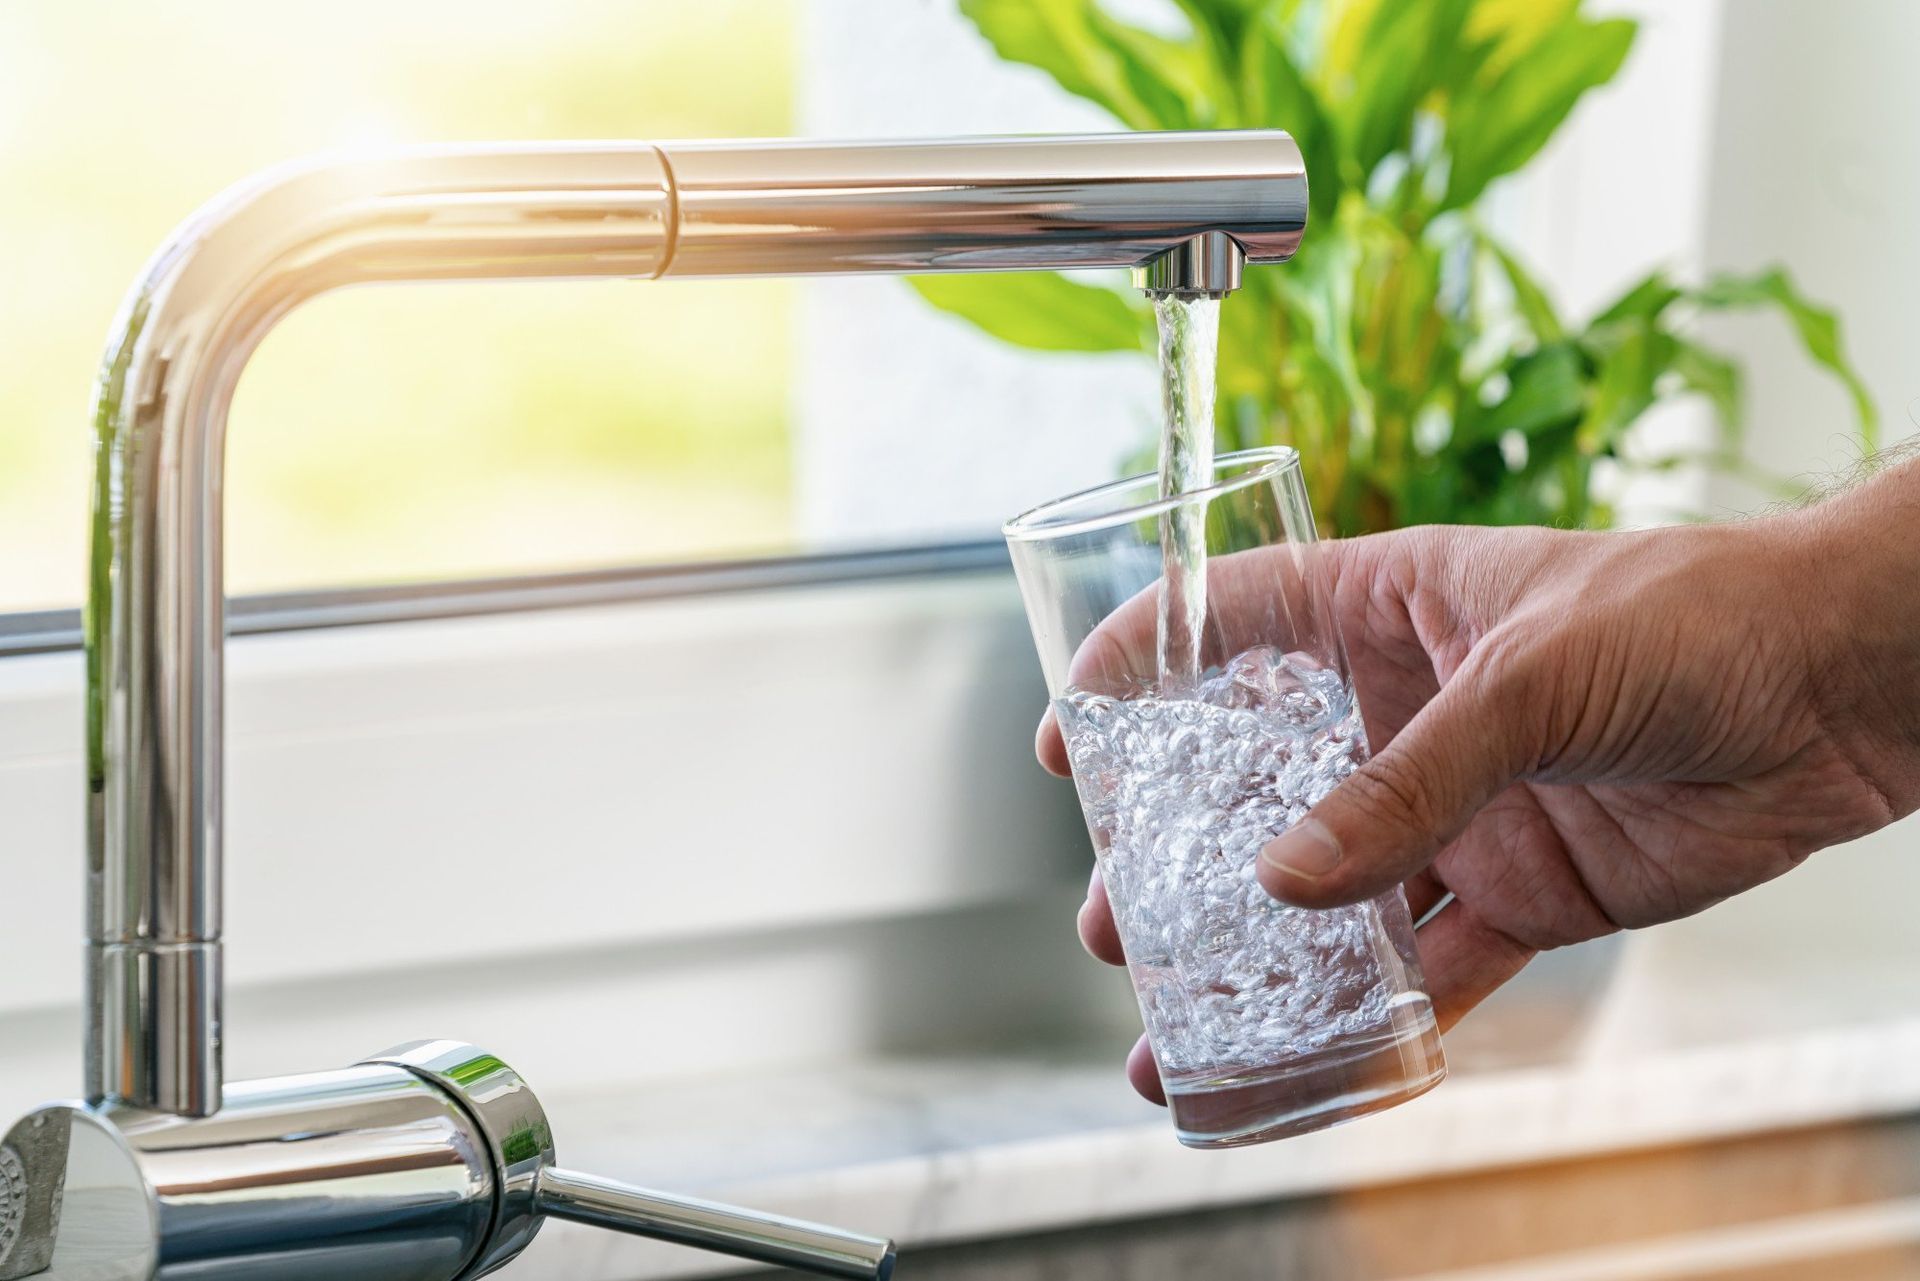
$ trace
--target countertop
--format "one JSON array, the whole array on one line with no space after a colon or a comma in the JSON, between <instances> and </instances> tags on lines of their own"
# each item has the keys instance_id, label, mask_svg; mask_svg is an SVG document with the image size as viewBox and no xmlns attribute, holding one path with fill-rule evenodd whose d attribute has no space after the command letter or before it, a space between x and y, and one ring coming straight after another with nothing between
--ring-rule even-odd
<instances>
[{"instance_id":1,"label":"countertop","mask_svg":"<svg viewBox=\"0 0 1920 1281\"><path fill-rule=\"evenodd\" d=\"M1496 1001L1449 1035L1450 1080L1420 1100L1333 1130L1233 1152L1195 1152L1178 1146L1163 1112L1134 1097L1117 1071L1127 1043L1025 1048L1007 1053L902 1056L786 1073L775 1079L737 1076L623 1091L580 1092L548 1100L567 1165L896 1237L905 1258L918 1246L1263 1200L1920 1109L1920 976L1895 953L1876 959L1870 949L1906 945L1870 931L1850 940L1827 939L1816 956L1740 945L1752 921L1704 922L1609 943L1544 963L1564 973L1527 986L1525 1000ZM518 1276L610 1281L709 1275L741 1270L737 1261L552 1223L519 1264Z\"/></svg>"}]
</instances>

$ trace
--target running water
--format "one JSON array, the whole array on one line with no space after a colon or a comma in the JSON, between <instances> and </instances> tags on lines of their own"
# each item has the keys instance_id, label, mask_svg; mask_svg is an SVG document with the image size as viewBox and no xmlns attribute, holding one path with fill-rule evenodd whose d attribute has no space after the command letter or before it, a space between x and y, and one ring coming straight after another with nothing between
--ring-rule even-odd
<instances>
[{"instance_id":1,"label":"running water","mask_svg":"<svg viewBox=\"0 0 1920 1281\"><path fill-rule=\"evenodd\" d=\"M1176 500L1160 518L1161 569L1154 683L1125 692L1070 688L1054 705L1170 1107L1183 1141L1198 1146L1228 1146L1320 1126L1424 1089L1445 1069L1428 1045L1434 1024L1413 951L1410 922L1397 893L1321 912L1287 907L1266 893L1256 874L1262 847L1294 824L1367 758L1366 739L1351 685L1327 657L1267 644L1206 661L1201 635L1207 618L1206 502ZM1212 486L1218 299L1156 297L1165 415L1158 482L1162 497L1175 499Z\"/></svg>"},{"instance_id":2,"label":"running water","mask_svg":"<svg viewBox=\"0 0 1920 1281\"><path fill-rule=\"evenodd\" d=\"M1164 420L1159 473L1161 495L1168 497L1204 488L1213 484L1215 388L1220 300L1215 298L1163 295L1155 298L1164 402ZM1203 672L1202 628L1206 615L1206 505L1182 504L1160 517L1163 566L1157 638L1157 667L1163 693L1196 687Z\"/></svg>"}]
</instances>

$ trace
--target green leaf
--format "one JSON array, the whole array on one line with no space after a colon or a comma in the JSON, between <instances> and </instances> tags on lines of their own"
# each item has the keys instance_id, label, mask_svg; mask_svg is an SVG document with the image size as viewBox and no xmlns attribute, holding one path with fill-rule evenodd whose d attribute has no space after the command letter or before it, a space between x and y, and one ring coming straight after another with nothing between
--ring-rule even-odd
<instances>
[{"instance_id":1,"label":"green leaf","mask_svg":"<svg viewBox=\"0 0 1920 1281\"><path fill-rule=\"evenodd\" d=\"M1366 41L1386 4L1384 0L1339 0L1331 27L1322 43L1322 54L1316 71L1327 87L1337 89L1345 82L1352 80Z\"/></svg>"},{"instance_id":2,"label":"green leaf","mask_svg":"<svg viewBox=\"0 0 1920 1281\"><path fill-rule=\"evenodd\" d=\"M1152 316L1146 306L1110 289L1077 283L1055 273L1016 272L1000 274L934 275L909 278L908 283L933 305L968 320L992 336L1016 345L1043 350L1087 352L1142 351L1152 348Z\"/></svg>"},{"instance_id":3,"label":"green leaf","mask_svg":"<svg viewBox=\"0 0 1920 1281\"><path fill-rule=\"evenodd\" d=\"M1218 402L1223 406L1237 402L1257 401L1271 390L1275 362L1263 358L1283 338L1275 323L1279 318L1265 300L1243 290L1242 298L1250 303L1246 306L1225 305L1220 310L1219 351L1217 379Z\"/></svg>"},{"instance_id":4,"label":"green leaf","mask_svg":"<svg viewBox=\"0 0 1920 1281\"><path fill-rule=\"evenodd\" d=\"M1086 6L1091 31L1113 51L1128 85L1161 128L1191 129L1217 126L1222 114L1234 114L1237 106L1236 86L1214 58L1211 44L1201 41L1174 41L1115 20L1096 3L1089 0Z\"/></svg>"},{"instance_id":5,"label":"green leaf","mask_svg":"<svg viewBox=\"0 0 1920 1281\"><path fill-rule=\"evenodd\" d=\"M1710 309L1742 309L1774 305L1790 320L1809 356L1832 373L1845 387L1854 403L1863 445L1870 451L1878 447L1878 414L1870 394L1844 353L1837 316L1833 311L1816 305L1799 292L1784 267L1776 266L1751 276L1720 274L1689 296L1701 306Z\"/></svg>"},{"instance_id":6,"label":"green leaf","mask_svg":"<svg viewBox=\"0 0 1920 1281\"><path fill-rule=\"evenodd\" d=\"M1239 54L1246 42L1249 28L1262 17L1274 18L1284 23L1292 18L1300 5L1297 0L1174 0L1199 36L1207 43L1222 74L1231 77L1241 60Z\"/></svg>"},{"instance_id":7,"label":"green leaf","mask_svg":"<svg viewBox=\"0 0 1920 1281\"><path fill-rule=\"evenodd\" d=\"M1656 270L1628 289L1621 297L1604 309L1589 322L1589 331L1597 330L1622 322L1651 322L1661 315L1669 305L1682 296L1683 291L1671 283L1664 270Z\"/></svg>"},{"instance_id":8,"label":"green leaf","mask_svg":"<svg viewBox=\"0 0 1920 1281\"><path fill-rule=\"evenodd\" d=\"M1340 142L1318 97L1287 52L1288 33L1278 10L1271 10L1251 29L1242 45L1241 98L1244 116L1242 123L1250 127L1282 128L1289 131L1301 149L1308 177L1310 227L1329 227L1343 191Z\"/></svg>"},{"instance_id":9,"label":"green leaf","mask_svg":"<svg viewBox=\"0 0 1920 1281\"><path fill-rule=\"evenodd\" d=\"M1558 129L1587 90L1610 81L1622 65L1636 33L1636 23L1625 18L1597 22L1573 21L1556 27L1510 67L1477 92L1458 96L1450 106L1448 143L1452 161L1441 208L1457 208L1476 200L1491 181L1524 165Z\"/></svg>"},{"instance_id":10,"label":"green leaf","mask_svg":"<svg viewBox=\"0 0 1920 1281\"><path fill-rule=\"evenodd\" d=\"M1578 431L1579 443L1587 453L1607 452L1616 446L1623 432L1651 406L1657 397L1657 383L1673 362L1679 341L1671 334L1645 323L1632 326L1605 350L1592 353L1599 360L1598 377L1590 405Z\"/></svg>"},{"instance_id":11,"label":"green leaf","mask_svg":"<svg viewBox=\"0 0 1920 1281\"><path fill-rule=\"evenodd\" d=\"M1738 433L1743 421L1743 382L1740 369L1734 362L1698 344L1685 339L1678 339L1673 353L1672 368L1687 390L1703 396L1712 404L1723 431L1730 435Z\"/></svg>"},{"instance_id":12,"label":"green leaf","mask_svg":"<svg viewBox=\"0 0 1920 1281\"><path fill-rule=\"evenodd\" d=\"M1035 66L1049 73L1064 89L1104 107L1130 128L1145 130L1195 128L1210 122L1205 118L1223 105L1223 91L1200 44L1171 41L1112 19L1092 0L960 0L961 12L972 21L1003 58Z\"/></svg>"},{"instance_id":13,"label":"green leaf","mask_svg":"<svg viewBox=\"0 0 1920 1281\"><path fill-rule=\"evenodd\" d=\"M1284 17L1291 17L1300 0L1241 0L1175 0L1179 7L1196 27L1213 27L1232 33L1235 24L1244 23L1264 11L1273 11Z\"/></svg>"},{"instance_id":14,"label":"green leaf","mask_svg":"<svg viewBox=\"0 0 1920 1281\"><path fill-rule=\"evenodd\" d=\"M1348 180L1363 183L1383 158L1410 143L1416 109L1441 84L1448 65L1444 53L1458 46L1471 0L1421 0L1417 3L1350 4L1334 34L1334 47L1341 51L1323 88L1323 98L1344 139L1346 150L1355 170Z\"/></svg>"},{"instance_id":15,"label":"green leaf","mask_svg":"<svg viewBox=\"0 0 1920 1281\"><path fill-rule=\"evenodd\" d=\"M1481 51L1474 70L1485 82L1491 82L1510 68L1554 30L1574 18L1582 0L1478 0L1466 24L1466 35L1469 42Z\"/></svg>"},{"instance_id":16,"label":"green leaf","mask_svg":"<svg viewBox=\"0 0 1920 1281\"><path fill-rule=\"evenodd\" d=\"M1553 304L1539 284L1519 261L1494 239L1480 233L1477 238L1481 246L1491 254L1512 291L1516 308L1538 342L1543 344L1556 343L1564 337L1564 331Z\"/></svg>"},{"instance_id":17,"label":"green leaf","mask_svg":"<svg viewBox=\"0 0 1920 1281\"><path fill-rule=\"evenodd\" d=\"M1580 418L1586 401L1586 377L1579 353L1572 343L1556 342L1518 359L1506 370L1510 385L1504 398L1472 419L1471 439L1462 443L1496 440L1510 430L1533 436L1554 427L1567 425Z\"/></svg>"}]
</instances>

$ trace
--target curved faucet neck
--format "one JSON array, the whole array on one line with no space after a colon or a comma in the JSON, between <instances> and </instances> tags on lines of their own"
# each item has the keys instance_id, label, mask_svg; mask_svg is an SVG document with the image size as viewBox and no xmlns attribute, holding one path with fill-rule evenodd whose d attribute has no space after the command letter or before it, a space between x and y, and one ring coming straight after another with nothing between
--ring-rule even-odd
<instances>
[{"instance_id":1,"label":"curved faucet neck","mask_svg":"<svg viewBox=\"0 0 1920 1281\"><path fill-rule=\"evenodd\" d=\"M664 165L655 147L633 146L450 149L287 168L237 188L186 223L153 260L123 307L100 377L95 410L93 524L87 613L89 822L87 1097L188 1115L210 1115L220 1099L223 581L221 490L225 426L240 371L268 329L300 302L343 285L379 280L655 275L668 258L671 202Z\"/></svg>"}]
</instances>

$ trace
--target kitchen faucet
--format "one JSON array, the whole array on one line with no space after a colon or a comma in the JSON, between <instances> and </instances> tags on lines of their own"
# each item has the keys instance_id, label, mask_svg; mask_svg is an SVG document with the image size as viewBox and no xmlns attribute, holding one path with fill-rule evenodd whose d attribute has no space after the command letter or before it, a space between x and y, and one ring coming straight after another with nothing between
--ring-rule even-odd
<instances>
[{"instance_id":1,"label":"kitchen faucet","mask_svg":"<svg viewBox=\"0 0 1920 1281\"><path fill-rule=\"evenodd\" d=\"M581 1176L558 1166L545 1114L528 1084L499 1059L458 1041L414 1042L341 1069L232 1084L222 1083L222 468L227 412L240 371L267 331L298 303L343 285L377 281L954 272L1126 267L1149 294L1224 295L1240 285L1242 265L1290 258L1305 228L1308 189L1299 149L1277 130L885 142L599 143L437 147L287 166L240 185L189 219L153 258L117 317L96 390L90 584L86 616L88 806L85 1099L30 1112L0 1141L0 1277L443 1281L480 1276L511 1261L551 1215L841 1277L886 1277L894 1260L889 1241Z\"/></svg>"}]
</instances>

